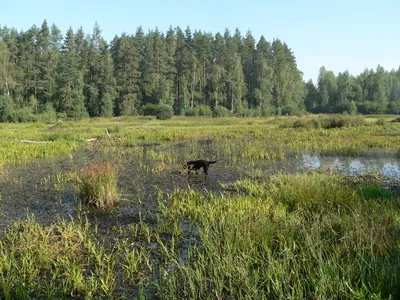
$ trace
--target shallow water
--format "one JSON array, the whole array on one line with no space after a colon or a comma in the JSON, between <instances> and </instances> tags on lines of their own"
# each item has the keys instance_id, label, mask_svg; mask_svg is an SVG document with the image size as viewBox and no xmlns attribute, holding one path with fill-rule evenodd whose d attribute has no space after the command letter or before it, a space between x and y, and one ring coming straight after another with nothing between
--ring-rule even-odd
<instances>
[{"instance_id":1,"label":"shallow water","mask_svg":"<svg viewBox=\"0 0 400 300\"><path fill-rule=\"evenodd\" d=\"M378 174L383 177L390 179L400 179L400 169L399 158L394 154L374 154L356 157L330 156L322 156L315 154L305 153L301 155L300 162L300 167L309 170L336 171L343 174L354 176L368 174Z\"/></svg>"},{"instance_id":2,"label":"shallow water","mask_svg":"<svg viewBox=\"0 0 400 300\"><path fill-rule=\"evenodd\" d=\"M323 156L310 153L304 153L295 157L291 156L286 160L261 160L255 161L241 160L233 162L229 158L221 157L212 141L205 143L191 143L167 146L167 151L173 151L179 153L179 161L173 164L172 169L168 169L156 174L151 172L144 172L140 166L147 165L151 168L159 163L146 158L146 149L151 148L158 149L159 145L143 145L144 154L140 159L129 154L121 158L118 182L118 189L120 193L120 202L114 210L100 211L84 209L91 223L95 222L99 227L99 231L107 234L112 226L137 223L139 219L139 212L156 211L158 204L158 188L163 191L164 197L178 189L192 189L211 192L218 194L224 192L221 183L232 183L242 178L257 176L257 171L262 171L259 175L264 177L270 174L282 172L288 173L299 172L307 172L311 170L336 171L350 176L371 173L377 173L392 180L398 180L400 176L400 166L398 157L394 154L376 154L357 157ZM45 160L39 160L29 165L10 167L6 176L0 176L0 232L2 232L15 221L19 219L25 219L28 213L34 213L37 221L47 225L56 222L58 218L68 219L77 216L76 193L73 182L67 184L60 190L55 189L52 183L43 184L43 180L58 173L78 172L83 166L100 159L113 159L113 154L105 155L102 151L81 149L64 158ZM191 157L200 158L199 153L206 158L217 158L218 162L210 167L209 175L206 179L203 173L188 175L182 169L184 157Z\"/></svg>"}]
</instances>

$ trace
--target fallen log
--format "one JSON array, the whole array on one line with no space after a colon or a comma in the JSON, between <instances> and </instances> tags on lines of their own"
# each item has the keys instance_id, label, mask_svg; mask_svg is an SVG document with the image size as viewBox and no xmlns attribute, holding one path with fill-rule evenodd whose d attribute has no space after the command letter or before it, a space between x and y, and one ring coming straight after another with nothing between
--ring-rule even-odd
<instances>
[{"instance_id":1,"label":"fallen log","mask_svg":"<svg viewBox=\"0 0 400 300\"><path fill-rule=\"evenodd\" d=\"M24 140L16 140L16 142L25 143L31 143L40 144L47 143L50 141L40 141Z\"/></svg>"}]
</instances>

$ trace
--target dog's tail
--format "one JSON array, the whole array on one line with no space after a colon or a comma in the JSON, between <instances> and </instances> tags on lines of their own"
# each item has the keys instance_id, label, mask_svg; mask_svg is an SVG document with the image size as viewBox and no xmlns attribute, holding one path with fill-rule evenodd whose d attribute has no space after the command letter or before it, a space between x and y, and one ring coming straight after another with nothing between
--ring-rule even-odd
<instances>
[{"instance_id":1,"label":"dog's tail","mask_svg":"<svg viewBox=\"0 0 400 300\"><path fill-rule=\"evenodd\" d=\"M208 161L209 164L213 164L217 162L218 161Z\"/></svg>"}]
</instances>

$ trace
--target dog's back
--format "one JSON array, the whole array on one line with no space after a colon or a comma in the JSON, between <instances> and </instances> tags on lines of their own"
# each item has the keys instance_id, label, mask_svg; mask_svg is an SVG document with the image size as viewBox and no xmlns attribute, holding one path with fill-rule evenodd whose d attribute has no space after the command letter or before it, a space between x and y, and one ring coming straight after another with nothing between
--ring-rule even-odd
<instances>
[{"instance_id":1,"label":"dog's back","mask_svg":"<svg viewBox=\"0 0 400 300\"><path fill-rule=\"evenodd\" d=\"M184 167L188 169L188 174L192 170L198 171L202 167L204 172L207 176L208 174L208 169L210 164L213 164L217 162L217 161L198 160L193 160L195 161L188 161Z\"/></svg>"}]
</instances>

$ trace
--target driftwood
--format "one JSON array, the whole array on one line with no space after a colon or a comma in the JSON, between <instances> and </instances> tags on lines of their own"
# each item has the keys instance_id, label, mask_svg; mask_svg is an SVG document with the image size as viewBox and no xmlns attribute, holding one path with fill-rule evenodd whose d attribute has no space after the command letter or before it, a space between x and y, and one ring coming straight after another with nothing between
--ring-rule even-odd
<instances>
[{"instance_id":1,"label":"driftwood","mask_svg":"<svg viewBox=\"0 0 400 300\"><path fill-rule=\"evenodd\" d=\"M50 141L40 141L24 140L16 140L16 142L25 143L31 143L40 144L47 143Z\"/></svg>"},{"instance_id":2,"label":"driftwood","mask_svg":"<svg viewBox=\"0 0 400 300\"><path fill-rule=\"evenodd\" d=\"M106 127L105 131L107 135L111 142L111 137Z\"/></svg>"},{"instance_id":3,"label":"driftwood","mask_svg":"<svg viewBox=\"0 0 400 300\"><path fill-rule=\"evenodd\" d=\"M28 143L41 144L48 143L51 141L41 141L25 140L16 140L16 142L24 143ZM97 138L89 138L91 139L87 139L84 141L89 142L96 142L97 140Z\"/></svg>"}]
</instances>

